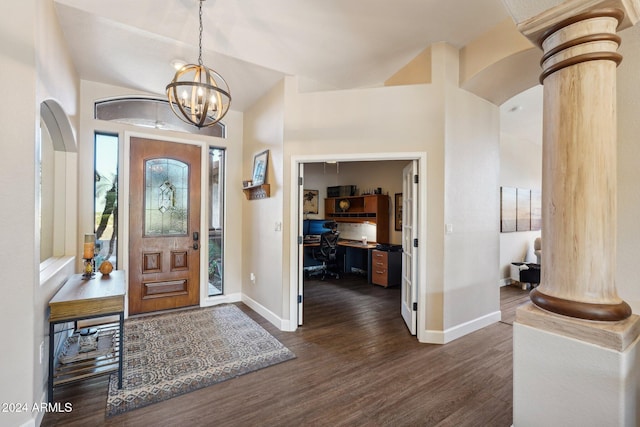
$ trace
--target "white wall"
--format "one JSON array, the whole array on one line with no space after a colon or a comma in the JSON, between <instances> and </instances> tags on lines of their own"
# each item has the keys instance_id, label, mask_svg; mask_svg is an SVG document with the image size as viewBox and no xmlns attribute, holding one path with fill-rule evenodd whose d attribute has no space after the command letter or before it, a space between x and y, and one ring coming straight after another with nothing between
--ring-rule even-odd
<instances>
[{"instance_id":1,"label":"white wall","mask_svg":"<svg viewBox=\"0 0 640 427\"><path fill-rule=\"evenodd\" d=\"M542 187L542 86L536 86L510 99L501 106L500 125L501 129L500 138L500 186L536 190L540 191ZM542 234L539 230L500 233L500 283L504 285L509 283L510 273L511 262L537 262L534 252L534 240Z\"/></svg>"},{"instance_id":2,"label":"white wall","mask_svg":"<svg viewBox=\"0 0 640 427\"><path fill-rule=\"evenodd\" d=\"M269 153L266 181L270 186L271 196L266 199L243 201L242 222L243 226L242 283L243 301L280 327L285 303L282 292L284 271L282 247L285 231L283 212L285 182L283 164L283 83L281 82L272 89L244 114L243 179L251 179L254 155L268 149ZM249 280L251 272L255 275L255 283ZM234 187L240 190L241 180ZM275 229L277 223L281 223L280 230ZM230 191L234 184L230 183Z\"/></svg>"},{"instance_id":3,"label":"white wall","mask_svg":"<svg viewBox=\"0 0 640 427\"><path fill-rule=\"evenodd\" d=\"M468 332L461 325L476 321L483 326L499 320L499 298L497 265L499 256L498 221L499 216L498 179L500 165L499 148L499 111L495 105L457 87L458 51L446 46L446 68L434 73L434 83L441 79L446 89L445 109L446 113L444 222L451 227L444 240L444 329L446 341Z\"/></svg>"},{"instance_id":4,"label":"white wall","mask_svg":"<svg viewBox=\"0 0 640 427\"><path fill-rule=\"evenodd\" d=\"M498 112L496 107L467 92L456 90L448 96L447 133L445 145L446 158L445 183L445 224L450 225L452 231L445 236L445 322L445 330L491 313L499 312L499 299L497 262L499 257L498 220L499 216L498 183L499 165Z\"/></svg>"},{"instance_id":5,"label":"white wall","mask_svg":"<svg viewBox=\"0 0 640 427\"><path fill-rule=\"evenodd\" d=\"M47 342L46 310L49 297L56 291L64 278L53 273L48 282L40 283L39 229L37 211L37 174L36 151L39 135L39 104L46 99L55 99L71 118L72 126L76 124L78 83L58 26L52 1L28 0L14 4L5 2L0 7L0 12L5 43L0 47L0 76L11 84L4 86L3 97L13 101L0 108L4 125L0 131L3 153L0 159L0 184L5 200L11 200L11 206L3 211L0 256L4 261L0 274L0 285L5 296L0 304L0 319L6 326L0 334L0 338L8 351L4 352L0 369L0 403L19 402L30 405L42 402L44 398L47 363L45 346L45 359L40 363L40 342ZM0 413L0 425L17 425L37 423L42 414L28 412ZM66 190L72 203L76 199L73 185ZM71 156L67 165L69 170L75 170L75 157ZM67 178L73 182L74 173L69 173ZM70 218L76 217L71 211Z\"/></svg>"},{"instance_id":6,"label":"white wall","mask_svg":"<svg viewBox=\"0 0 640 427\"><path fill-rule=\"evenodd\" d=\"M542 148L541 143L535 143L528 140L518 139L502 133L500 144L500 186L540 190L542 182ZM500 279L510 278L510 263L515 262L536 262L533 245L536 238L541 235L541 231L523 231L504 233L500 233Z\"/></svg>"},{"instance_id":7,"label":"white wall","mask_svg":"<svg viewBox=\"0 0 640 427\"><path fill-rule=\"evenodd\" d=\"M36 109L35 27L36 1L31 0L14 4L3 2L0 6L0 16L3 32L14 36L11 42L0 43L0 54L2 61L0 73L4 82L13 82L2 89L8 92L2 97L14 101L0 105L0 115L4 123L12 125L0 127L0 139L4 153L0 158L0 186L4 198L11 201L11 208L2 210L3 236L0 242L0 257L3 261L3 266L0 270L0 284L3 294L11 297L2 298L0 314L4 327L0 333L0 338L5 349L0 368L0 402L31 402L33 398L33 368L34 356L33 335L34 331L33 302L34 289L38 281L39 252L36 259L36 234L34 190L36 185L35 156L35 119L39 120ZM31 414L17 413L0 413L0 421L6 425L19 425L29 418ZM5 351L10 344L11 351Z\"/></svg>"}]
</instances>

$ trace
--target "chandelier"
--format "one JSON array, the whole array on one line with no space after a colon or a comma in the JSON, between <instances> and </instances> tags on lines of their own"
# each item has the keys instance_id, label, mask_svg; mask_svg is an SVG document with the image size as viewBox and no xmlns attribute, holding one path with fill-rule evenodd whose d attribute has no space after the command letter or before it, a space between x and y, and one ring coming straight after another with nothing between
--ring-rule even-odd
<instances>
[{"instance_id":1,"label":"chandelier","mask_svg":"<svg viewBox=\"0 0 640 427\"><path fill-rule=\"evenodd\" d=\"M229 110L231 99L230 91L226 82L217 72L203 65L202 56L202 34L203 30L202 19L202 4L204 0L199 0L199 50L198 65L192 64L185 65L178 70L170 84L166 86L167 96L172 110L180 119L199 128L212 126L222 119Z\"/></svg>"}]
</instances>

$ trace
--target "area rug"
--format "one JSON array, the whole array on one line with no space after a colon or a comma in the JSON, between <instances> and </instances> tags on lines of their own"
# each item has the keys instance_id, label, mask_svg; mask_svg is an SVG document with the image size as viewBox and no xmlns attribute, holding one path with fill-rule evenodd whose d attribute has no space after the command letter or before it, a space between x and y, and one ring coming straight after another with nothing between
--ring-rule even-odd
<instances>
[{"instance_id":1,"label":"area rug","mask_svg":"<svg viewBox=\"0 0 640 427\"><path fill-rule=\"evenodd\" d=\"M207 308L201 308L125 320L124 347L123 388L119 390L117 374L111 374L107 402L107 417L162 401L294 358L294 354L235 305L226 304Z\"/></svg>"}]
</instances>

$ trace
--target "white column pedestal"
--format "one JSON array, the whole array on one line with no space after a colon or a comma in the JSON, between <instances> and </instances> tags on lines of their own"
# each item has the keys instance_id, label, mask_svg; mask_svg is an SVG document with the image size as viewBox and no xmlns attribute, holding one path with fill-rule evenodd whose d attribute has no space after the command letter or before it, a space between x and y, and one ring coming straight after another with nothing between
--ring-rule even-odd
<instances>
[{"instance_id":1,"label":"white column pedestal","mask_svg":"<svg viewBox=\"0 0 640 427\"><path fill-rule=\"evenodd\" d=\"M601 427L627 426L631 427L640 425L640 354L639 347L640 319L636 314L621 322L595 322L569 318L544 311L529 303L518 309L514 326L514 356L513 427L543 426L548 427L558 426Z\"/></svg>"}]
</instances>

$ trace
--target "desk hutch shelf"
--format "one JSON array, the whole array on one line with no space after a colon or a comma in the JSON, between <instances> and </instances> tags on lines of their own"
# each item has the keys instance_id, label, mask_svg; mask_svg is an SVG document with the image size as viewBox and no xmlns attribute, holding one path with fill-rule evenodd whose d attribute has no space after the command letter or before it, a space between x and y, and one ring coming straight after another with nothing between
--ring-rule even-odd
<instances>
[{"instance_id":1,"label":"desk hutch shelf","mask_svg":"<svg viewBox=\"0 0 640 427\"><path fill-rule=\"evenodd\" d=\"M331 219L337 222L366 223L371 223L376 224L376 242L381 243L389 243L389 196L378 194L373 195L351 196L325 198L325 215L327 219Z\"/></svg>"},{"instance_id":2,"label":"desk hutch shelf","mask_svg":"<svg viewBox=\"0 0 640 427\"><path fill-rule=\"evenodd\" d=\"M252 186L243 188L243 191L248 201L249 200L253 200L262 199L270 197L270 184L262 184L260 185Z\"/></svg>"}]
</instances>

